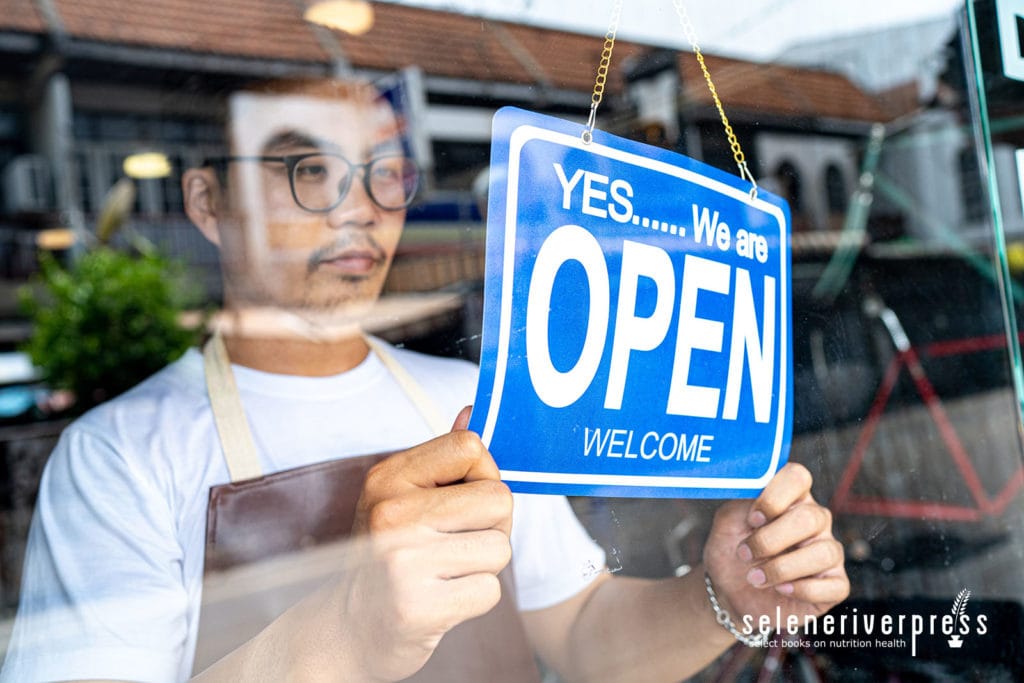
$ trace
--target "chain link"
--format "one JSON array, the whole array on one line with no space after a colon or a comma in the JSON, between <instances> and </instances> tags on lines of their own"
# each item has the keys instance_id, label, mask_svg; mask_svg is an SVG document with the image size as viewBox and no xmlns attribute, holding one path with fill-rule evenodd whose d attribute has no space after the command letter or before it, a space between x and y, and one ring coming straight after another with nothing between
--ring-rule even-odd
<instances>
[{"instance_id":1,"label":"chain link","mask_svg":"<svg viewBox=\"0 0 1024 683\"><path fill-rule=\"evenodd\" d=\"M700 47L697 41L695 29L681 0L672 0L675 9L686 37L697 59L723 125L731 151L739 170L740 177L751 183L750 195L752 199L757 199L758 189L756 181L748 166L743 150L725 112ZM603 98L624 0L614 0L612 11L596 75L587 124L581 136L583 143L588 145L592 142L597 110Z\"/></svg>"},{"instance_id":2,"label":"chain link","mask_svg":"<svg viewBox=\"0 0 1024 683\"><path fill-rule=\"evenodd\" d=\"M606 33L600 61L598 67L591 102L591 107L586 128L581 136L584 144L590 144L596 121L596 112L603 98L620 18L623 6L623 0L615 0L613 7L608 29Z\"/></svg>"},{"instance_id":3,"label":"chain link","mask_svg":"<svg viewBox=\"0 0 1024 683\"><path fill-rule=\"evenodd\" d=\"M738 630L732 620L727 610L721 607L709 576L706 572L704 576L706 589L711 605L715 614L717 623L730 633L740 642L749 647L763 647L768 641L772 632L761 632L756 636L747 635Z\"/></svg>"},{"instance_id":4,"label":"chain link","mask_svg":"<svg viewBox=\"0 0 1024 683\"><path fill-rule=\"evenodd\" d=\"M713 82L703 54L696 38L696 32L684 6L682 0L672 0L685 35L696 57L707 85L719 114L735 161L739 169L740 177L749 181L753 185L750 193L751 199L756 199L758 190L757 183L749 169L742 149L725 112L716 88Z\"/></svg>"}]
</instances>

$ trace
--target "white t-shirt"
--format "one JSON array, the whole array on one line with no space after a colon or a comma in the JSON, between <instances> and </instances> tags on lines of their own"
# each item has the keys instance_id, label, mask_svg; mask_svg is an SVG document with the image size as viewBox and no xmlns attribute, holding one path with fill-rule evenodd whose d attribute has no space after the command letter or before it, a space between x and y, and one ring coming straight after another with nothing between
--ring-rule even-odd
<instances>
[{"instance_id":1,"label":"white t-shirt","mask_svg":"<svg viewBox=\"0 0 1024 683\"><path fill-rule=\"evenodd\" d=\"M0 682L107 678L141 681L180 681L190 677L196 643L204 558L206 513L209 487L229 482L206 391L201 353L193 348L180 359L123 396L93 410L66 429L44 472L28 545L19 611ZM275 375L235 366L235 376L265 474L335 458L407 448L434 436L375 353L357 367L338 376L316 378ZM513 562L520 609L533 610L556 604L584 589L604 565L604 552L588 537L563 497L516 495L513 522ZM463 361L438 358L395 349L392 353L436 402L442 416L451 421L475 397L476 367Z\"/></svg>"}]
</instances>

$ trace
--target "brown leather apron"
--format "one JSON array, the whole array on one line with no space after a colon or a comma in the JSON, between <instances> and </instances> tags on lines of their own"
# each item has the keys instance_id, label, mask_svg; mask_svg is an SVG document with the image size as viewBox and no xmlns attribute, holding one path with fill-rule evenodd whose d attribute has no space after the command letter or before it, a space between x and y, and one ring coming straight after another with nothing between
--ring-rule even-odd
<instances>
[{"instance_id":1,"label":"brown leather apron","mask_svg":"<svg viewBox=\"0 0 1024 683\"><path fill-rule=\"evenodd\" d=\"M351 457L263 475L222 339L217 334L204 347L207 388L232 482L210 488L202 597L194 670L198 673L252 637L301 598L337 575L344 563L345 539L351 532L357 502L367 470L387 454ZM485 681L489 683L539 681L539 673L516 608L510 567L500 574L503 589L500 603L485 615L463 623L446 634L425 666L410 681L436 682ZM385 350L368 338L368 342L437 434L446 430L421 387Z\"/></svg>"}]
</instances>

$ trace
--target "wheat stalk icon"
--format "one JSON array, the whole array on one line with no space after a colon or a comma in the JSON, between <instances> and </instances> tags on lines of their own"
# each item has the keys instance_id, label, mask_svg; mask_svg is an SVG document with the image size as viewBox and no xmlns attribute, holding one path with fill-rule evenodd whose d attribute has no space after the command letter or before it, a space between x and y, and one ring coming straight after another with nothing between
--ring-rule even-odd
<instances>
[{"instance_id":1,"label":"wheat stalk icon","mask_svg":"<svg viewBox=\"0 0 1024 683\"><path fill-rule=\"evenodd\" d=\"M954 600L951 612L954 618L954 624L959 623L960 619L965 614L966 606L971 595L971 591L965 588L960 591ZM954 634L948 641L949 646L953 648L958 648L962 646L962 640L959 634Z\"/></svg>"},{"instance_id":2,"label":"wheat stalk icon","mask_svg":"<svg viewBox=\"0 0 1024 683\"><path fill-rule=\"evenodd\" d=\"M961 590L955 599L951 611L956 621L964 614L967 603L972 592L966 588Z\"/></svg>"}]
</instances>

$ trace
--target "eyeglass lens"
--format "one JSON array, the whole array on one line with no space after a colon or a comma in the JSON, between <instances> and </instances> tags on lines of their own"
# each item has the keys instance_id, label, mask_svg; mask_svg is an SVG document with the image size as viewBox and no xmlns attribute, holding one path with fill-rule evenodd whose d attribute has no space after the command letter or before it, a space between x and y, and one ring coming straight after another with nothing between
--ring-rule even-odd
<instances>
[{"instance_id":1,"label":"eyeglass lens","mask_svg":"<svg viewBox=\"0 0 1024 683\"><path fill-rule=\"evenodd\" d=\"M323 211L331 209L341 201L350 189L353 181L353 167L344 159L334 155L320 154L302 158L295 165L292 172L292 181L296 201L304 208L314 211ZM400 209L408 206L416 191L418 183L418 172L411 160L401 155L373 159L365 165L366 178L364 182L371 199L384 209Z\"/></svg>"}]
</instances>

